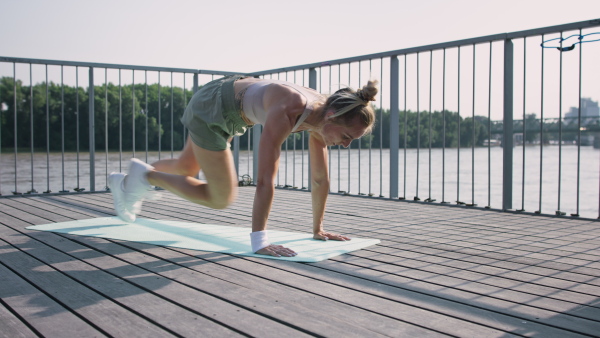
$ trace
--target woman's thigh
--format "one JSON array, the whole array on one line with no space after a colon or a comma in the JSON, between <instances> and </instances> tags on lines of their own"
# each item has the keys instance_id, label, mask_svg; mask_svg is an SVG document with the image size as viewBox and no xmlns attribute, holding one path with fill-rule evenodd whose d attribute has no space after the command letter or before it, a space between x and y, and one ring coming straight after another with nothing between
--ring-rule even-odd
<instances>
[{"instance_id":1,"label":"woman's thigh","mask_svg":"<svg viewBox=\"0 0 600 338\"><path fill-rule=\"evenodd\" d=\"M191 146L197 163L202 170L206 180L211 201L215 203L217 208L224 208L231 204L237 196L238 179L233 160L232 154L230 149L226 149L221 151L215 151L204 149L189 141Z\"/></svg>"}]
</instances>

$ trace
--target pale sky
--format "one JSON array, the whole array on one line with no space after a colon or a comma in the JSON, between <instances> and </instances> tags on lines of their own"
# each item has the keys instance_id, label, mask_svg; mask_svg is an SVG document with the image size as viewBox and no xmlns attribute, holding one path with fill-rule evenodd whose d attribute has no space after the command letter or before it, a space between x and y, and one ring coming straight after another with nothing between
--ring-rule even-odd
<instances>
[{"instance_id":1,"label":"pale sky","mask_svg":"<svg viewBox=\"0 0 600 338\"><path fill-rule=\"evenodd\" d=\"M600 18L600 0L571 0L567 2L550 0L509 0L497 1L475 0L344 0L306 0L298 1L276 0L109 0L97 1L74 0L0 0L0 56L186 68L247 72L271 69L381 52L436 43Z\"/></svg>"}]
</instances>

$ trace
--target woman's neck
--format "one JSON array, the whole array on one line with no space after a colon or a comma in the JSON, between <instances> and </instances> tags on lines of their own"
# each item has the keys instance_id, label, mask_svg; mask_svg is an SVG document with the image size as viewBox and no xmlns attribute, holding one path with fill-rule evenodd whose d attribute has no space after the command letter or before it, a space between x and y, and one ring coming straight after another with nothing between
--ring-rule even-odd
<instances>
[{"instance_id":1,"label":"woman's neck","mask_svg":"<svg viewBox=\"0 0 600 338\"><path fill-rule=\"evenodd\" d=\"M308 130L313 131L319 131L325 123L325 119L324 104L322 103L317 103L311 114L307 118L307 119L303 122L309 126Z\"/></svg>"}]
</instances>

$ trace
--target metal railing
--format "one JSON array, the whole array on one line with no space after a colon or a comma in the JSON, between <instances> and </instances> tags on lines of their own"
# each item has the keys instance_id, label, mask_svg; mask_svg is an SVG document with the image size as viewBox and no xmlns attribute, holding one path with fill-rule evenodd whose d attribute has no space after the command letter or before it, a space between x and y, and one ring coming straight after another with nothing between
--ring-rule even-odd
<instances>
[{"instance_id":1,"label":"metal railing","mask_svg":"<svg viewBox=\"0 0 600 338\"><path fill-rule=\"evenodd\" d=\"M0 90L2 129L0 135L0 176L0 195L14 195L58 192L107 190L107 175L113 171L123 171L124 156L141 157L147 161L158 160L166 151L171 158L181 149L185 141L186 132L179 119L188 100L200 85L222 75L235 74L231 72L63 61L0 57L0 70L2 79ZM81 88L80 83L85 83L88 88ZM12 147L10 155L5 151Z\"/></svg>"},{"instance_id":2,"label":"metal railing","mask_svg":"<svg viewBox=\"0 0 600 338\"><path fill-rule=\"evenodd\" d=\"M573 50L567 51L572 43L567 37L594 34L600 19L563 25L501 34L247 74L257 77L288 80L329 94L345 86L359 87L371 78L379 79L381 88L376 104L377 123L372 134L354 142L351 148L329 147L329 163L332 193L478 206L497 209L597 218L600 209L599 151L581 141L597 135L598 127L581 107L582 102L598 101L600 92L595 61L600 55L600 44L586 44L580 39ZM179 144L174 138L185 139L185 132L178 121L183 111L176 99L182 95L184 103L198 87L218 75L233 74L229 72L27 59L0 57L0 73L6 83L12 78L12 91L0 85L0 101L13 100L0 107L2 115L0 193L7 195L6 183L14 184L13 193L37 193L36 187L46 181L46 191L82 191L79 176L89 177L89 191L105 189L105 179L95 182L112 169L120 170L124 154L136 156L136 150L145 152L147 161L159 157L166 147L172 157ZM289 136L283 145L277 181L278 187L311 190L307 132ZM236 167L240 176L253 177L257 170L257 156L261 127L257 126L233 142ZM57 86L47 72L49 68L60 68L60 90L75 88L74 109L62 91L56 100ZM54 163L62 163L60 188L52 188L51 168ZM38 93L40 86L35 84L36 66L46 67L46 75L40 80L47 93ZM73 146L64 148L66 138L76 138L75 160L64 158L66 152L72 157ZM61 159L50 145L58 133L61 138ZM83 80L88 86L88 91L79 89L80 67L89 70ZM87 144L79 138L81 120L87 120ZM549 40L559 44L557 49L542 48L540 44ZM64 85L63 72L66 68L71 72L70 87ZM17 135L23 123L29 123L29 136ZM45 130L39 126L40 106L45 110ZM123 71L132 79L125 85L120 81ZM63 130L74 123L77 127L75 135ZM158 97L148 105L148 89ZM69 123L63 121L71 112L77 118ZM565 104L575 108L567 118ZM166 84L160 78L161 73L170 75ZM29 74L29 89L23 83ZM42 106L35 98L47 100ZM173 83L173 75L178 76L178 84ZM103 149L104 159L96 156ZM43 152L37 144L42 144L47 148Z\"/></svg>"}]
</instances>

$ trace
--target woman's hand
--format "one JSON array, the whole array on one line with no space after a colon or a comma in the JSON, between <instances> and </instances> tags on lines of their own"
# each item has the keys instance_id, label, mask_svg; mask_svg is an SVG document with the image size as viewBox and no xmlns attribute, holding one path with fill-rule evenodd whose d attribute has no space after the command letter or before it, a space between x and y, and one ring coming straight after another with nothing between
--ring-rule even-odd
<instances>
[{"instance_id":1,"label":"woman's hand","mask_svg":"<svg viewBox=\"0 0 600 338\"><path fill-rule=\"evenodd\" d=\"M267 255L278 257L284 256L285 257L293 257L297 255L297 253L290 249L279 245L278 245L271 244L257 251L256 250L256 254Z\"/></svg>"},{"instance_id":2,"label":"woman's hand","mask_svg":"<svg viewBox=\"0 0 600 338\"><path fill-rule=\"evenodd\" d=\"M319 231L319 232L314 234L312 238L319 240L332 240L343 241L347 241L351 240L350 238L342 235L336 234L331 233L323 231Z\"/></svg>"}]
</instances>

